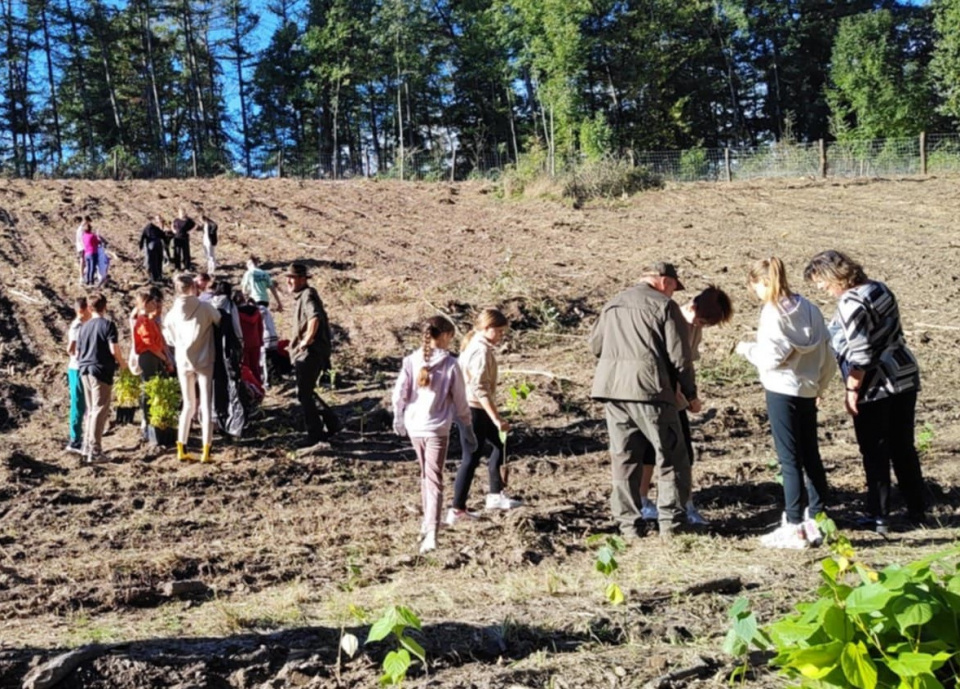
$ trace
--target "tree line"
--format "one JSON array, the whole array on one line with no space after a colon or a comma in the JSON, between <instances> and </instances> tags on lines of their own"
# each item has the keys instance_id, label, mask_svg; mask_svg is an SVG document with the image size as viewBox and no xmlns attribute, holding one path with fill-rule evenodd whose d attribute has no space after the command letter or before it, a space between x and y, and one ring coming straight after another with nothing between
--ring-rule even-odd
<instances>
[{"instance_id":1,"label":"tree line","mask_svg":"<svg viewBox=\"0 0 960 689\"><path fill-rule=\"evenodd\" d=\"M960 0L937 0L921 5L885 0L269 0L265 5L247 0L0 0L0 175L105 175L113 165L134 176L242 174L338 177L375 172L403 175L403 165L457 165L457 175L509 165L534 148L553 163L659 149L763 145L773 141L843 140L911 136L923 131L953 131L960 114Z\"/></svg>"}]
</instances>

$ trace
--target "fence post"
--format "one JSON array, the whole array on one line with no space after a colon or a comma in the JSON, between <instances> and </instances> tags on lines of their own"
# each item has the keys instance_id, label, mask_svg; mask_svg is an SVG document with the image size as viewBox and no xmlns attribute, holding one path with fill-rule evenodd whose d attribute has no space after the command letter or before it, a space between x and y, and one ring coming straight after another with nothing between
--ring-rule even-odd
<instances>
[{"instance_id":1,"label":"fence post","mask_svg":"<svg viewBox=\"0 0 960 689\"><path fill-rule=\"evenodd\" d=\"M920 157L920 175L927 175L927 160L926 137L926 131L920 133L919 143Z\"/></svg>"},{"instance_id":2,"label":"fence post","mask_svg":"<svg viewBox=\"0 0 960 689\"><path fill-rule=\"evenodd\" d=\"M821 138L818 142L820 163L820 178L827 178L828 166L826 147L825 140Z\"/></svg>"},{"instance_id":3,"label":"fence post","mask_svg":"<svg viewBox=\"0 0 960 689\"><path fill-rule=\"evenodd\" d=\"M726 178L727 183L732 181L732 173L731 166L730 151L729 147L724 147L724 163Z\"/></svg>"}]
</instances>

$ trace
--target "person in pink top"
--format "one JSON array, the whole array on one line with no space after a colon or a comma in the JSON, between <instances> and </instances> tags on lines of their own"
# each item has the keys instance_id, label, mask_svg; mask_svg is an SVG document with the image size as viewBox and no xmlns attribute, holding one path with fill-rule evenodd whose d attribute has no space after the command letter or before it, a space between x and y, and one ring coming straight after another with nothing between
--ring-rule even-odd
<instances>
[{"instance_id":1,"label":"person in pink top","mask_svg":"<svg viewBox=\"0 0 960 689\"><path fill-rule=\"evenodd\" d=\"M447 351L455 334L454 326L449 320L436 316L426 320L422 327L422 346L405 358L392 395L394 414L394 430L400 435L409 435L420 464L421 474L421 496L423 515L420 552L425 553L436 549L436 532L440 522L443 486L442 473L447 454L451 424L456 418L467 430L466 444L475 449L478 443L472 431L471 412L467 400L465 382L456 358Z\"/></svg>"},{"instance_id":2,"label":"person in pink top","mask_svg":"<svg viewBox=\"0 0 960 689\"><path fill-rule=\"evenodd\" d=\"M84 226L84 230L81 238L83 246L84 258L84 285L94 285L96 281L96 273L98 265L99 255L100 239L99 235L94 232L89 222L85 222Z\"/></svg>"}]
</instances>

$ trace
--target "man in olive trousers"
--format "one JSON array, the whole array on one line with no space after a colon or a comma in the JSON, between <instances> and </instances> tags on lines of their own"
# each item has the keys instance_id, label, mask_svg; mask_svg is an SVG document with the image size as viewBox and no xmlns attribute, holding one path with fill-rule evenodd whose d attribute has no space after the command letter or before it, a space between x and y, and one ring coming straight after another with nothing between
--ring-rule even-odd
<instances>
[{"instance_id":1,"label":"man in olive trousers","mask_svg":"<svg viewBox=\"0 0 960 689\"><path fill-rule=\"evenodd\" d=\"M598 360L591 397L604 403L612 465L612 512L624 537L631 538L643 535L640 489L644 453L650 445L656 452L659 524L661 538L670 539L691 493L689 461L678 412L677 389L687 398L690 411L697 413L700 409L686 323L679 306L671 298L675 291L684 289L673 263L658 263L645 270L639 284L622 292L605 305L590 337L590 348Z\"/></svg>"}]
</instances>

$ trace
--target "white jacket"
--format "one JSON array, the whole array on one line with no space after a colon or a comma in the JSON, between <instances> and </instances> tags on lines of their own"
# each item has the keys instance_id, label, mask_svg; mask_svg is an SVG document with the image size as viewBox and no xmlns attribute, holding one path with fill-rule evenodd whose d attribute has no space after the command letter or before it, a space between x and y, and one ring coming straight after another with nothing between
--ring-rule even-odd
<instances>
[{"instance_id":1,"label":"white jacket","mask_svg":"<svg viewBox=\"0 0 960 689\"><path fill-rule=\"evenodd\" d=\"M778 304L765 304L761 311L756 343L739 343L737 351L757 367L762 385L766 390L794 397L814 398L823 395L837 368L829 346L829 335L823 315L817 307L800 295L794 295Z\"/></svg>"},{"instance_id":2,"label":"white jacket","mask_svg":"<svg viewBox=\"0 0 960 689\"><path fill-rule=\"evenodd\" d=\"M196 296L178 296L163 321L163 334L166 341L174 350L177 369L183 371L195 371L212 377L215 363L215 347L213 326L219 324L221 317L220 312L211 304L200 301Z\"/></svg>"}]
</instances>

